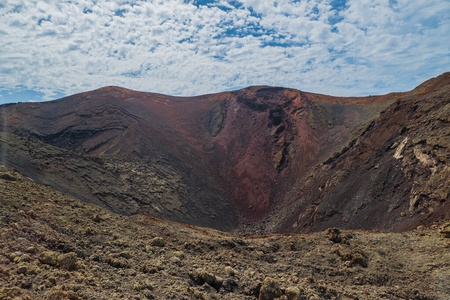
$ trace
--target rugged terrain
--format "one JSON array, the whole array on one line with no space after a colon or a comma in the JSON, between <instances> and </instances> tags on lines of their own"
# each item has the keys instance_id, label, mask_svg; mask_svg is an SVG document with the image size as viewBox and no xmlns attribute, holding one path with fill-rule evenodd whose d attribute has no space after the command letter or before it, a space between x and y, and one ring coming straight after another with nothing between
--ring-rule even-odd
<instances>
[{"instance_id":1,"label":"rugged terrain","mask_svg":"<svg viewBox=\"0 0 450 300\"><path fill-rule=\"evenodd\" d=\"M46 184L64 193L126 215L143 213L185 223L228 231L269 233L291 231L304 232L327 228L332 222L348 228L395 230L415 227L430 215L429 209L410 209L404 203L417 196L415 207L444 207L447 197L448 168L442 166L448 152L448 73L433 80L436 91L425 88L422 92L396 93L383 96L344 98L308 93L292 89L258 86L230 92L186 98L139 92L116 87L108 87L44 103L21 103L0 106L0 149L3 164L14 168L39 183ZM428 169L417 166L423 163L417 159L417 151L436 158ZM422 190L422 182L430 181L428 191L441 184L438 197ZM429 131L440 139L427 142L416 133ZM405 148L401 159L393 158L398 145ZM375 219L363 219L373 210L380 212ZM404 163L404 172L392 165ZM430 180L430 170L435 167L436 171ZM414 216L401 219L401 213ZM440 217L448 215L447 206ZM418 149L417 143L429 146Z\"/></svg>"},{"instance_id":2,"label":"rugged terrain","mask_svg":"<svg viewBox=\"0 0 450 300\"><path fill-rule=\"evenodd\" d=\"M8 168L0 165L0 291L0 299L209 299L428 299L445 300L450 294L450 224L439 233L438 227L422 228L403 233L382 233L362 231L340 231L336 229L304 235L271 235L256 237L246 237L203 228L179 224L146 215L125 216L116 214L104 208L66 196L48 186L40 185Z\"/></svg>"},{"instance_id":3,"label":"rugged terrain","mask_svg":"<svg viewBox=\"0 0 450 300\"><path fill-rule=\"evenodd\" d=\"M108 87L44 103L21 103L0 106L0 299L361 299L450 299L450 210L449 206L450 72L424 83L410 92L367 97L343 98L314 94L291 89L260 86L230 92L186 98L139 92L116 87Z\"/></svg>"},{"instance_id":4,"label":"rugged terrain","mask_svg":"<svg viewBox=\"0 0 450 300\"><path fill-rule=\"evenodd\" d=\"M398 96L396 100L373 121L367 127L361 134L315 169L306 179L291 190L297 195L285 202L283 207L272 215L267 226L278 232L312 232L335 226L342 228L355 229L394 231L409 230L421 225L433 224L437 220L450 220L450 72L422 84L412 91Z\"/></svg>"}]
</instances>

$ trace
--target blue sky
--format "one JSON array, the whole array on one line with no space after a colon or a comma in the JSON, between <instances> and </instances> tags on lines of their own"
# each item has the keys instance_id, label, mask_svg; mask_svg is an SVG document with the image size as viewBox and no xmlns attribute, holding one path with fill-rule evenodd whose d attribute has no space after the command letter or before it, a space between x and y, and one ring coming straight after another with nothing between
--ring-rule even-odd
<instances>
[{"instance_id":1,"label":"blue sky","mask_svg":"<svg viewBox=\"0 0 450 300\"><path fill-rule=\"evenodd\" d=\"M285 86L307 91L339 96L371 95L410 90L422 82L450 70L450 1L446 0L301 0L293 1L237 0L233 1L211 0L176 0L142 1L120 0L103 1L91 0L10 0L0 3L0 103L50 100L104 86L115 85L137 90L187 96L231 90L253 85Z\"/></svg>"}]
</instances>

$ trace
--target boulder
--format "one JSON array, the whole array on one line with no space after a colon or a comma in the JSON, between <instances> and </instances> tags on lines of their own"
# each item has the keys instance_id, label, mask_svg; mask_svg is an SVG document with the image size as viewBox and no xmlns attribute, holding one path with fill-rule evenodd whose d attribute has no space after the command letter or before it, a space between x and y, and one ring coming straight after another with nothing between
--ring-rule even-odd
<instances>
[{"instance_id":1,"label":"boulder","mask_svg":"<svg viewBox=\"0 0 450 300\"><path fill-rule=\"evenodd\" d=\"M278 282L273 279L269 277L266 277L261 287L258 300L271 300L280 297L282 293Z\"/></svg>"}]
</instances>

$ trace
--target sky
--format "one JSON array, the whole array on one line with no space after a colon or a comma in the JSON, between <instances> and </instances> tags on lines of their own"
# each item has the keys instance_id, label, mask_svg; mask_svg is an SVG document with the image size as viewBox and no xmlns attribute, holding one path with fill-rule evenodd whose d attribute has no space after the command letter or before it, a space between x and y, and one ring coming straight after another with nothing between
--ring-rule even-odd
<instances>
[{"instance_id":1,"label":"sky","mask_svg":"<svg viewBox=\"0 0 450 300\"><path fill-rule=\"evenodd\" d=\"M410 90L424 81L450 70L450 0L282 0L275 1L257 0L205 0L201 1L187 0L142 1L120 0L0 0L0 104L11 102L45 101L106 86L114 85L136 90L182 96L190 96L232 90L254 85L280 86L337 96L363 96Z\"/></svg>"}]
</instances>

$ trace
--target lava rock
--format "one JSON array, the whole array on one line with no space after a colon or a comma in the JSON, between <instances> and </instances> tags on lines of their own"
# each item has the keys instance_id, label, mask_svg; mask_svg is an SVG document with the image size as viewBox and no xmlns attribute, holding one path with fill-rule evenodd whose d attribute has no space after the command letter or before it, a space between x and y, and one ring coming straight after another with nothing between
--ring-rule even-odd
<instances>
[{"instance_id":1,"label":"lava rock","mask_svg":"<svg viewBox=\"0 0 450 300\"><path fill-rule=\"evenodd\" d=\"M446 223L446 224L442 226L439 230L439 233L443 234L445 237L446 238L450 238L450 223Z\"/></svg>"},{"instance_id":2,"label":"lava rock","mask_svg":"<svg viewBox=\"0 0 450 300\"><path fill-rule=\"evenodd\" d=\"M56 267L58 264L58 253L51 251L45 251L41 253L39 257L39 260L41 263Z\"/></svg>"},{"instance_id":3,"label":"lava rock","mask_svg":"<svg viewBox=\"0 0 450 300\"><path fill-rule=\"evenodd\" d=\"M266 277L261 287L258 300L272 300L281 296L281 289L277 281L269 277Z\"/></svg>"},{"instance_id":4,"label":"lava rock","mask_svg":"<svg viewBox=\"0 0 450 300\"><path fill-rule=\"evenodd\" d=\"M298 300L302 299L301 293L299 288L295 287L288 287L285 292L285 293L287 300Z\"/></svg>"},{"instance_id":5,"label":"lava rock","mask_svg":"<svg viewBox=\"0 0 450 300\"><path fill-rule=\"evenodd\" d=\"M164 240L160 237L157 237L153 238L150 242L150 244L153 246L160 247L164 247L165 245L165 244Z\"/></svg>"},{"instance_id":6,"label":"lava rock","mask_svg":"<svg viewBox=\"0 0 450 300\"><path fill-rule=\"evenodd\" d=\"M229 292L233 292L237 290L239 286L237 282L233 279L225 279L223 282L222 286L225 291Z\"/></svg>"},{"instance_id":7,"label":"lava rock","mask_svg":"<svg viewBox=\"0 0 450 300\"><path fill-rule=\"evenodd\" d=\"M68 252L70 253L63 254L58 256L57 260L58 266L62 269L64 269L70 271L76 270L78 268L78 264L77 263L78 259L76 253L72 252Z\"/></svg>"}]
</instances>

